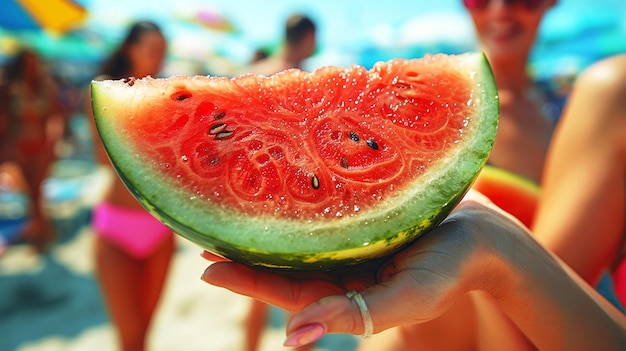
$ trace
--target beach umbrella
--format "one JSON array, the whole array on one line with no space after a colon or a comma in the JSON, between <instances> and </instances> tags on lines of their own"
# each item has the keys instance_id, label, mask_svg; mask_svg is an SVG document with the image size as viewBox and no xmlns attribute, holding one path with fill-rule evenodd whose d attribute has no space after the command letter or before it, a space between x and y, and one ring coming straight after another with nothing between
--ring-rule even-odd
<instances>
[{"instance_id":1,"label":"beach umbrella","mask_svg":"<svg viewBox=\"0 0 626 351\"><path fill-rule=\"evenodd\" d=\"M210 29L218 31L229 32L236 32L236 28L232 22L226 17L218 12L214 11L205 8L200 10L195 14L194 18L195 22Z\"/></svg>"},{"instance_id":2,"label":"beach umbrella","mask_svg":"<svg viewBox=\"0 0 626 351\"><path fill-rule=\"evenodd\" d=\"M72 0L2 0L0 3L0 28L12 31L44 30L56 33L64 33L75 28L84 22L87 16L87 11L83 6Z\"/></svg>"},{"instance_id":3,"label":"beach umbrella","mask_svg":"<svg viewBox=\"0 0 626 351\"><path fill-rule=\"evenodd\" d=\"M214 32L223 33L234 33L238 32L238 29L232 21L224 14L219 10L206 6L197 6L196 8L192 7L178 8L174 17L179 20L196 25Z\"/></svg>"}]
</instances>

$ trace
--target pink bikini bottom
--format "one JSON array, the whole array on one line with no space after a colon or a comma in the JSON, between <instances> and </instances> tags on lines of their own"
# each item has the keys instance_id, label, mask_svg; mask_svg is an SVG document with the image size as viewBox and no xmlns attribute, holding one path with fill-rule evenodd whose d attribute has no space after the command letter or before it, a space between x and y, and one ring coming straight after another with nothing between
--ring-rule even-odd
<instances>
[{"instance_id":1,"label":"pink bikini bottom","mask_svg":"<svg viewBox=\"0 0 626 351\"><path fill-rule=\"evenodd\" d=\"M109 204L105 202L100 204L94 208L93 217L93 227L98 235L116 244L125 250L129 254L138 259L143 259L149 256L168 236L172 235L172 231L167 227L161 223L145 210L129 209Z\"/></svg>"}]
</instances>

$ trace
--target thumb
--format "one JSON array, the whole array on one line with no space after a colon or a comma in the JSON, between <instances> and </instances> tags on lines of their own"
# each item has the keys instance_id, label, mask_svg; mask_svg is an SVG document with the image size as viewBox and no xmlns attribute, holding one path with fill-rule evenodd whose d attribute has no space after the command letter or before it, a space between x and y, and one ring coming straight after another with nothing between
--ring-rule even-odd
<instances>
[{"instance_id":1,"label":"thumb","mask_svg":"<svg viewBox=\"0 0 626 351\"><path fill-rule=\"evenodd\" d=\"M372 286L360 292L365 306L360 308L355 299L349 298L345 295L334 295L326 297L308 305L290 319L287 325L287 335L286 346L298 346L314 342L327 333L341 333L357 335L364 335L365 326L363 313L370 315L373 328L372 332L376 333L397 326L424 322L432 319L441 314L451 303L454 296L442 297L441 291L437 289L421 289L419 285L411 284L412 280L400 273L390 277L382 284Z\"/></svg>"},{"instance_id":2,"label":"thumb","mask_svg":"<svg viewBox=\"0 0 626 351\"><path fill-rule=\"evenodd\" d=\"M286 346L296 346L312 342L320 338L327 333L340 333L358 335L363 335L366 327L363 314L367 314L371 319L373 328L370 332L376 333L388 328L401 324L410 317L405 308L399 308L389 302L399 300L403 293L402 289L398 290L379 285L371 287L360 292L364 306L359 307L355 297L351 298L345 295L334 295L326 297L308 305L290 319L287 325L287 337Z\"/></svg>"}]
</instances>

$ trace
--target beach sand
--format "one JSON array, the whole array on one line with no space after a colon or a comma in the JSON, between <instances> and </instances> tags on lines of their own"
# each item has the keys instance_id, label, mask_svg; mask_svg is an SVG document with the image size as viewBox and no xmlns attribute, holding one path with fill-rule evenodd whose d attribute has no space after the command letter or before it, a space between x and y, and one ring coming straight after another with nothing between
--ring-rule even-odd
<instances>
[{"instance_id":1,"label":"beach sand","mask_svg":"<svg viewBox=\"0 0 626 351\"><path fill-rule=\"evenodd\" d=\"M115 332L109 321L94 273L94 234L89 224L89 208L93 205L98 186L106 185L101 173L83 179L82 187L90 189L89 201L72 197L52 204L58 216L55 222L61 231L61 236L48 255L38 255L25 244L10 245L0 259L0 351L117 351ZM200 276L209 263L199 255L202 250L194 244L177 236L177 247L164 292L149 337L149 351L243 351L244 329L242 324L250 303L249 299L202 282ZM290 350L283 347L286 312L271 307L269 321L263 335L259 351L273 351ZM354 351L359 338L348 335L328 335L318 342L315 351ZM58 181L70 187L75 186L76 178Z\"/></svg>"}]
</instances>

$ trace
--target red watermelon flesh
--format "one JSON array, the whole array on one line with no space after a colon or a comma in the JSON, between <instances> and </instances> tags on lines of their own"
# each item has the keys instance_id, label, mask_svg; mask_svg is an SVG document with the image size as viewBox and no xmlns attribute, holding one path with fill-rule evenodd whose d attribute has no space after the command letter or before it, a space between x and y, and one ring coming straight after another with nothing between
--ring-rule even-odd
<instances>
[{"instance_id":1,"label":"red watermelon flesh","mask_svg":"<svg viewBox=\"0 0 626 351\"><path fill-rule=\"evenodd\" d=\"M119 124L137 142L141 153L161 164L165 177L181 177L200 196L211 196L214 203L238 209L244 214L270 214L274 216L309 219L318 216L336 216L349 215L382 200L427 169L430 164L458 142L469 117L476 107L469 104L471 86L458 84L462 72L449 71L444 74L419 73L419 68L406 65L403 59L384 64L378 64L369 74L362 66L347 70L337 67L328 67L317 71L313 80L306 72L290 70L271 77L245 76L234 80L222 79L207 84L216 84L215 92L204 92L201 101L183 86L168 95L173 102L156 103L143 107L141 113L163 121L147 124L141 118L130 118ZM397 76L404 77L400 82L391 82Z\"/></svg>"},{"instance_id":2,"label":"red watermelon flesh","mask_svg":"<svg viewBox=\"0 0 626 351\"><path fill-rule=\"evenodd\" d=\"M243 261L254 264L277 265L275 256L283 256L280 265L300 267L305 260L318 263L328 252L341 257L321 266L362 260L390 252L442 219L471 184L489 154L497 125L497 97L488 65L481 53L455 56L435 55L413 60L398 59L377 64L369 71L360 66L323 68L311 73L291 69L269 77L249 75L234 78L200 77L93 82L92 89L96 122L107 151L120 175L148 209L179 232L207 248L235 259L245 250ZM375 244L376 249L364 253L360 247ZM229 223L238 230L220 228ZM253 233L264 227L265 234ZM283 245L282 238L292 243Z\"/></svg>"}]
</instances>

